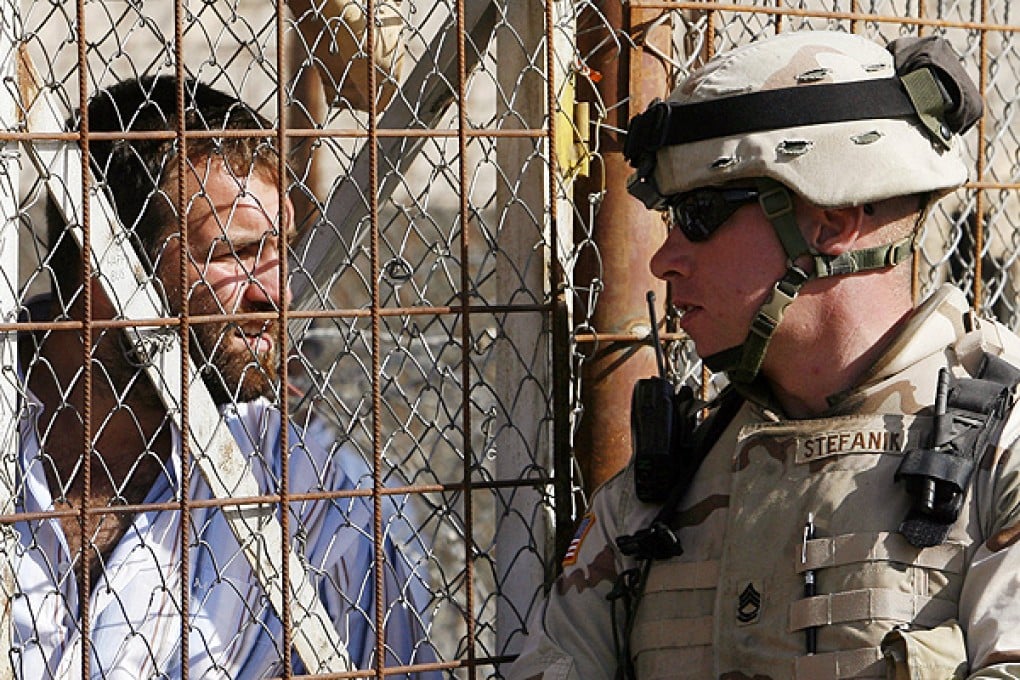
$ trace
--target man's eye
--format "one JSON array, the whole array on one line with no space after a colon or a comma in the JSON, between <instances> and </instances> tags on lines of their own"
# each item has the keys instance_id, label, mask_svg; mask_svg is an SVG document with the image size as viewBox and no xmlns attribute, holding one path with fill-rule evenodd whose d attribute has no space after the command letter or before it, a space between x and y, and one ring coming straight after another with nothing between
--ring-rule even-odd
<instances>
[{"instance_id":1,"label":"man's eye","mask_svg":"<svg viewBox=\"0 0 1020 680\"><path fill-rule=\"evenodd\" d=\"M218 261L233 261L244 262L257 256L258 250L258 246L254 245L238 248L232 248L228 246L221 248L217 248L212 251L211 259Z\"/></svg>"},{"instance_id":2,"label":"man's eye","mask_svg":"<svg viewBox=\"0 0 1020 680\"><path fill-rule=\"evenodd\" d=\"M227 262L240 259L240 255L231 249L216 249L210 253L210 260L217 262Z\"/></svg>"}]
</instances>

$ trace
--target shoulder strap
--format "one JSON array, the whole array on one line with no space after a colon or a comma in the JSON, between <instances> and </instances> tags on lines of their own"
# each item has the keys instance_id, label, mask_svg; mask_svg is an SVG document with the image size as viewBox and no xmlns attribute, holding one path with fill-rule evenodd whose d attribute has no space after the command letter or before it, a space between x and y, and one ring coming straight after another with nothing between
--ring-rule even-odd
<instances>
[{"instance_id":1,"label":"shoulder strap","mask_svg":"<svg viewBox=\"0 0 1020 680\"><path fill-rule=\"evenodd\" d=\"M951 526L957 519L978 459L1000 434L1007 415L1014 402L1013 392L1020 379L1020 369L998 357L984 353L976 378L954 378L947 367L940 370L935 407L935 422L930 447L906 452L894 479L904 482L913 500L912 507L899 530L913 546L921 548L938 545L945 541Z\"/></svg>"}]
</instances>

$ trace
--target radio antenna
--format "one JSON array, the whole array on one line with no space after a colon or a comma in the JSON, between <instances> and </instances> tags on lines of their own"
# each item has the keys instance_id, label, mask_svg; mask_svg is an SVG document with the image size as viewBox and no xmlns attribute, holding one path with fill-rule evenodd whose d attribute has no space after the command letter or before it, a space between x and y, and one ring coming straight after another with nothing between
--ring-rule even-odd
<instances>
[{"instance_id":1,"label":"radio antenna","mask_svg":"<svg viewBox=\"0 0 1020 680\"><path fill-rule=\"evenodd\" d=\"M651 325L651 333L656 359L659 376L663 379L666 379L665 359L661 345L657 327L657 321L655 307L655 301L656 297L654 292L649 290L646 294Z\"/></svg>"}]
</instances>

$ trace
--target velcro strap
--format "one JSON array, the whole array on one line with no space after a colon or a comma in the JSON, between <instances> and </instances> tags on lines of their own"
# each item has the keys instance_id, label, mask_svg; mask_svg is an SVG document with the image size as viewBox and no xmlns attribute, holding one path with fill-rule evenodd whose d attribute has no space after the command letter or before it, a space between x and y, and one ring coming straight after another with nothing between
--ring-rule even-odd
<instances>
[{"instance_id":1,"label":"velcro strap","mask_svg":"<svg viewBox=\"0 0 1020 680\"><path fill-rule=\"evenodd\" d=\"M645 154L652 153L663 147L756 132L846 121L891 118L917 117L917 113L899 78L898 77L767 90L706 101L685 104L658 101L630 121L623 155L636 168Z\"/></svg>"},{"instance_id":2,"label":"velcro strap","mask_svg":"<svg viewBox=\"0 0 1020 680\"><path fill-rule=\"evenodd\" d=\"M1001 358L992 354L984 353L980 370L980 375L981 379L993 382L1000 385L1015 386L1020 380L1020 369Z\"/></svg>"},{"instance_id":3,"label":"velcro strap","mask_svg":"<svg viewBox=\"0 0 1020 680\"><path fill-rule=\"evenodd\" d=\"M948 543L925 549L914 548L899 532L864 532L809 540L804 547L803 560L797 558L796 571L801 572L860 563L880 561L890 561L955 574L961 572L963 564L963 546L957 543Z\"/></svg>"},{"instance_id":4,"label":"velcro strap","mask_svg":"<svg viewBox=\"0 0 1020 680\"><path fill-rule=\"evenodd\" d=\"M633 639L641 641L640 646L645 649L656 649L705 646L713 644L714 628L714 618L710 615L694 618L645 621L636 624L631 635Z\"/></svg>"},{"instance_id":5,"label":"velcro strap","mask_svg":"<svg viewBox=\"0 0 1020 680\"><path fill-rule=\"evenodd\" d=\"M953 133L945 123L946 102L949 98L933 73L927 68L922 68L902 75L901 79L908 96L912 102L922 123L931 132L930 136L939 141L943 148L949 148L949 141Z\"/></svg>"},{"instance_id":6,"label":"velcro strap","mask_svg":"<svg viewBox=\"0 0 1020 680\"><path fill-rule=\"evenodd\" d=\"M811 252L810 248L799 228L793 204L793 199L789 189L777 181L770 178L762 177L755 182L759 192L759 204L767 218L773 226L780 240L788 259L792 263L802 256Z\"/></svg>"},{"instance_id":7,"label":"velcro strap","mask_svg":"<svg viewBox=\"0 0 1020 680\"><path fill-rule=\"evenodd\" d=\"M719 373L731 371L739 366L743 353L743 345L730 348L702 358L703 363L714 373Z\"/></svg>"},{"instance_id":8,"label":"velcro strap","mask_svg":"<svg viewBox=\"0 0 1020 680\"><path fill-rule=\"evenodd\" d=\"M855 621L883 620L914 623L926 627L933 627L946 620L957 616L957 605L952 601L885 589L876 588L821 595L795 601L790 606L790 632L808 628Z\"/></svg>"},{"instance_id":9,"label":"velcro strap","mask_svg":"<svg viewBox=\"0 0 1020 680\"><path fill-rule=\"evenodd\" d=\"M951 396L951 406L975 413L988 414L996 412L1004 398L1009 394L1011 387L1007 384L988 379L978 378L972 378L967 381L965 389L956 388ZM990 364L986 361L985 366L993 365L993 371L996 364Z\"/></svg>"},{"instance_id":10,"label":"velcro strap","mask_svg":"<svg viewBox=\"0 0 1020 680\"><path fill-rule=\"evenodd\" d=\"M650 570L644 589L645 594L668 591L713 589L717 587L719 575L719 564L717 560L699 562L665 562L657 565Z\"/></svg>"},{"instance_id":11,"label":"velcro strap","mask_svg":"<svg viewBox=\"0 0 1020 680\"><path fill-rule=\"evenodd\" d=\"M781 321L785 310L793 301L806 280L798 270L790 269L785 276L776 283L770 296L760 309L752 324L751 330L764 338L770 338L775 328Z\"/></svg>"},{"instance_id":12,"label":"velcro strap","mask_svg":"<svg viewBox=\"0 0 1020 680\"><path fill-rule=\"evenodd\" d=\"M750 382L759 370L772 334L781 321L786 309L793 301L807 279L805 273L794 267L790 267L783 278L776 283L769 298L759 310L752 322L750 330L742 348L740 365L730 370L730 378L735 382Z\"/></svg>"},{"instance_id":13,"label":"velcro strap","mask_svg":"<svg viewBox=\"0 0 1020 680\"><path fill-rule=\"evenodd\" d=\"M877 647L872 647L802 656L795 660L794 676L795 680L841 680L847 678L867 678L882 679L886 678L886 665L881 649Z\"/></svg>"},{"instance_id":14,"label":"velcro strap","mask_svg":"<svg viewBox=\"0 0 1020 680\"><path fill-rule=\"evenodd\" d=\"M896 479L905 476L911 476L924 477L951 483L959 490L966 489L974 467L974 459L949 451L930 449L914 449L905 454L896 473Z\"/></svg>"}]
</instances>

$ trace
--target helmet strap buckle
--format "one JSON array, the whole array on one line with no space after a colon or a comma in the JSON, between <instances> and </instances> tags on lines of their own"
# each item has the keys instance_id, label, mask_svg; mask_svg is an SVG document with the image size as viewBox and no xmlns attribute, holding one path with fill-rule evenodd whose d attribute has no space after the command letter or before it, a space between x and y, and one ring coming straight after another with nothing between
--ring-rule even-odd
<instances>
[{"instance_id":1,"label":"helmet strap buckle","mask_svg":"<svg viewBox=\"0 0 1020 680\"><path fill-rule=\"evenodd\" d=\"M786 273L774 286L771 294L758 311L751 324L748 335L742 347L742 351L739 365L731 373L731 379L735 382L750 383L759 372L773 334L780 323L786 310L796 297L802 287L811 277L802 269L791 263Z\"/></svg>"}]
</instances>

